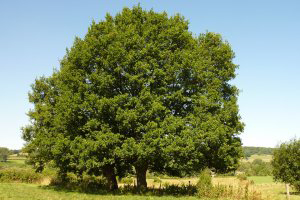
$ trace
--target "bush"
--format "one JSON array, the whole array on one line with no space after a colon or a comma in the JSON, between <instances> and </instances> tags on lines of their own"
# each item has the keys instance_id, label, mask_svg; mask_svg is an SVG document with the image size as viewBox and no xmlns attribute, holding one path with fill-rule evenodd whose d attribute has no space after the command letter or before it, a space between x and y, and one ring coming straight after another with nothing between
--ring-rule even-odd
<instances>
[{"instance_id":1,"label":"bush","mask_svg":"<svg viewBox=\"0 0 300 200\"><path fill-rule=\"evenodd\" d=\"M197 187L195 185L185 184L183 183L179 185L170 184L164 185L163 192L166 195L178 195L176 196L185 195L196 195L197 193Z\"/></svg>"},{"instance_id":2,"label":"bush","mask_svg":"<svg viewBox=\"0 0 300 200\"><path fill-rule=\"evenodd\" d=\"M126 178L122 178L120 182L121 183L125 184L126 185L131 185L134 181L135 180L131 177L124 177Z\"/></svg>"},{"instance_id":3,"label":"bush","mask_svg":"<svg viewBox=\"0 0 300 200\"><path fill-rule=\"evenodd\" d=\"M229 185L218 185L214 186L212 183L211 173L210 170L206 169L200 173L199 180L196 186L197 186L197 192L199 197L202 198L222 199L226 199L247 200L260 200L262 199L261 194L255 191L250 191L249 188L249 181L244 187L242 186L236 187ZM245 180L248 178L243 174L242 174L238 176L241 180Z\"/></svg>"},{"instance_id":4,"label":"bush","mask_svg":"<svg viewBox=\"0 0 300 200\"><path fill-rule=\"evenodd\" d=\"M106 190L107 183L105 178L101 176L88 175L84 175L81 177L79 177L72 173L68 173L66 178L64 180L58 176L55 177L51 180L50 185L58 188L72 190L82 192L88 192L97 193L101 192L101 193Z\"/></svg>"},{"instance_id":5,"label":"bush","mask_svg":"<svg viewBox=\"0 0 300 200\"><path fill-rule=\"evenodd\" d=\"M243 173L237 175L237 179L241 180L239 181L243 181L247 180L247 176Z\"/></svg>"},{"instance_id":6,"label":"bush","mask_svg":"<svg viewBox=\"0 0 300 200\"><path fill-rule=\"evenodd\" d=\"M208 169L206 169L202 171L199 176L199 179L196 186L197 186L198 191L198 195L201 197L202 196L207 196L207 192L209 192L213 186L212 183L211 171Z\"/></svg>"},{"instance_id":7,"label":"bush","mask_svg":"<svg viewBox=\"0 0 300 200\"><path fill-rule=\"evenodd\" d=\"M158 177L154 177L154 181L153 179L154 183L161 183L163 181Z\"/></svg>"},{"instance_id":8,"label":"bush","mask_svg":"<svg viewBox=\"0 0 300 200\"><path fill-rule=\"evenodd\" d=\"M6 162L9 154L10 153L8 148L2 147L0 147L0 161L2 162Z\"/></svg>"},{"instance_id":9,"label":"bush","mask_svg":"<svg viewBox=\"0 0 300 200\"><path fill-rule=\"evenodd\" d=\"M25 168L7 168L0 170L0 182L16 182L33 183L40 182L44 177L42 174L38 173L36 173L33 169Z\"/></svg>"},{"instance_id":10,"label":"bush","mask_svg":"<svg viewBox=\"0 0 300 200\"><path fill-rule=\"evenodd\" d=\"M0 161L3 162L7 162L8 155L0 155Z\"/></svg>"},{"instance_id":11,"label":"bush","mask_svg":"<svg viewBox=\"0 0 300 200\"><path fill-rule=\"evenodd\" d=\"M162 184L162 187L158 188L152 187L154 188L147 188L139 189L135 186L129 185L124 185L123 187L119 187L118 191L114 191L114 194L126 195L129 194L137 194L151 196L161 196L166 195L171 196L169 195L176 196L187 196L187 195L191 196L195 196L197 193L197 188L195 185L187 184L181 183L183 184L171 184L167 182L166 182Z\"/></svg>"}]
</instances>

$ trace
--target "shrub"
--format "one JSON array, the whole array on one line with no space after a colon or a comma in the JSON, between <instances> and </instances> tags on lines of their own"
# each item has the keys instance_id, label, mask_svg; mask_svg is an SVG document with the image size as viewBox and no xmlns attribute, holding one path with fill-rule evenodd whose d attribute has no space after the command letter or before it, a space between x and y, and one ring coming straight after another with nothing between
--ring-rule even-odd
<instances>
[{"instance_id":1,"label":"shrub","mask_svg":"<svg viewBox=\"0 0 300 200\"><path fill-rule=\"evenodd\" d=\"M213 186L212 183L211 171L208 169L206 169L202 171L199 176L199 179L196 186L197 186L199 196L206 196L207 194L207 192L209 192Z\"/></svg>"},{"instance_id":2,"label":"shrub","mask_svg":"<svg viewBox=\"0 0 300 200\"><path fill-rule=\"evenodd\" d=\"M247 180L247 176L243 173L239 174L236 176L238 180L239 179L240 181L244 181Z\"/></svg>"},{"instance_id":3,"label":"shrub","mask_svg":"<svg viewBox=\"0 0 300 200\"><path fill-rule=\"evenodd\" d=\"M134 181L135 180L131 177L124 177L126 178L122 178L120 182L120 183L124 183L126 185L131 185Z\"/></svg>"},{"instance_id":4,"label":"shrub","mask_svg":"<svg viewBox=\"0 0 300 200\"><path fill-rule=\"evenodd\" d=\"M8 155L0 155L0 161L3 162L7 162Z\"/></svg>"},{"instance_id":5,"label":"shrub","mask_svg":"<svg viewBox=\"0 0 300 200\"><path fill-rule=\"evenodd\" d=\"M126 195L127 194L137 194L151 196L161 196L166 195L171 196L169 195L176 196L185 196L190 195L188 196L193 196L197 194L197 188L195 185L185 184L184 183L180 184L171 184L167 182L164 182L166 183L162 183L163 187L158 188L152 187L154 188L147 188L139 189L135 186L129 185L124 185L123 187L119 187L118 191L114 191L114 194Z\"/></svg>"},{"instance_id":6,"label":"shrub","mask_svg":"<svg viewBox=\"0 0 300 200\"><path fill-rule=\"evenodd\" d=\"M0 161L5 162L6 162L9 154L10 153L8 148L2 147L0 147Z\"/></svg>"},{"instance_id":7,"label":"shrub","mask_svg":"<svg viewBox=\"0 0 300 200\"><path fill-rule=\"evenodd\" d=\"M152 180L156 183L161 183L163 181L158 177L154 177L154 180Z\"/></svg>"},{"instance_id":8,"label":"shrub","mask_svg":"<svg viewBox=\"0 0 300 200\"><path fill-rule=\"evenodd\" d=\"M177 196L184 195L196 195L197 193L197 187L195 185L185 184L183 183L179 185L172 184L168 184L164 185L163 192L163 194L168 195L173 195Z\"/></svg>"},{"instance_id":9,"label":"shrub","mask_svg":"<svg viewBox=\"0 0 300 200\"><path fill-rule=\"evenodd\" d=\"M222 199L226 199L247 200L261 200L262 198L260 193L252 190L250 192L249 187L249 182L244 186L239 185L241 186L236 187L229 185L215 185L215 187L212 183L212 180L210 170L206 169L200 173L199 180L196 186L197 186L197 192L199 197L202 198ZM245 180L248 178L243 174L238 175L239 178L240 176L240 180Z\"/></svg>"},{"instance_id":10,"label":"shrub","mask_svg":"<svg viewBox=\"0 0 300 200\"><path fill-rule=\"evenodd\" d=\"M42 174L38 173L36 173L33 169L25 168L6 168L1 170L0 171L0 181L3 182L16 182L33 183L40 182L44 177Z\"/></svg>"},{"instance_id":11,"label":"shrub","mask_svg":"<svg viewBox=\"0 0 300 200\"><path fill-rule=\"evenodd\" d=\"M83 192L88 192L97 193L102 192L108 188L106 188L107 184L107 183L105 178L101 176L88 175L84 175L81 177L76 176L74 173L68 173L66 178L64 180L59 177L60 176L55 176L51 181L50 186L58 187L58 188L71 190Z\"/></svg>"}]
</instances>

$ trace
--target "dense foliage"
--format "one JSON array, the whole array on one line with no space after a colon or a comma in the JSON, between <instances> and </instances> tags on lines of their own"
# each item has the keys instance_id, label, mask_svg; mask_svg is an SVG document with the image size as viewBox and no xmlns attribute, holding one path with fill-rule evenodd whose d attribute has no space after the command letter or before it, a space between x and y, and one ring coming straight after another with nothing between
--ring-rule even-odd
<instances>
[{"instance_id":1,"label":"dense foliage","mask_svg":"<svg viewBox=\"0 0 300 200\"><path fill-rule=\"evenodd\" d=\"M244 146L243 148L244 154L246 158L251 157L253 155L261 155L263 154L268 155L272 155L273 153L274 148L262 147L252 147Z\"/></svg>"},{"instance_id":2,"label":"dense foliage","mask_svg":"<svg viewBox=\"0 0 300 200\"><path fill-rule=\"evenodd\" d=\"M123 177L134 169L137 176L137 187L147 187L146 170L178 176L188 175L208 167L213 168L218 172L225 172L236 169L242 153L241 142L239 136L243 128L238 111L237 101L238 89L229 83L235 76L236 65L232 62L234 54L228 43L223 41L220 35L209 32L196 37L188 30L188 22L180 14L170 17L165 13L157 13L152 10L146 11L138 6L132 9L124 8L122 12L113 17L108 14L105 20L98 23L93 22L84 38L76 38L74 44L62 60L60 70L56 71L49 77L42 77L36 80L29 95L29 100L35 106L28 114L32 123L23 128L23 137L27 142L26 150L29 154L29 158L38 170L42 170L45 164L51 161L59 170L60 177L64 177L70 171L81 177L83 173L105 176L111 189L117 188L116 176Z\"/></svg>"},{"instance_id":3,"label":"dense foliage","mask_svg":"<svg viewBox=\"0 0 300 200\"><path fill-rule=\"evenodd\" d=\"M290 184L300 191L300 140L293 139L288 142L282 143L278 149L274 150L273 161L272 159L273 172L274 180Z\"/></svg>"}]
</instances>

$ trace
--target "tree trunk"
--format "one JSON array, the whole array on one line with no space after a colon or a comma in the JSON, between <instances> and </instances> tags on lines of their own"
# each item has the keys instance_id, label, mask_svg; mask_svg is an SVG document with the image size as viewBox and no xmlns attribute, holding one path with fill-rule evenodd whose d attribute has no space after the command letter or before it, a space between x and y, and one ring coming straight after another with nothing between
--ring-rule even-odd
<instances>
[{"instance_id":1,"label":"tree trunk","mask_svg":"<svg viewBox=\"0 0 300 200\"><path fill-rule=\"evenodd\" d=\"M118 184L116 178L115 172L114 171L114 167L112 166L108 166L104 168L103 173L104 177L107 179L107 186L109 190L117 190L118 188Z\"/></svg>"},{"instance_id":2,"label":"tree trunk","mask_svg":"<svg viewBox=\"0 0 300 200\"><path fill-rule=\"evenodd\" d=\"M59 178L61 182L60 184L64 184L63 185L67 183L68 181L67 173L64 171L59 170L58 175Z\"/></svg>"},{"instance_id":3,"label":"tree trunk","mask_svg":"<svg viewBox=\"0 0 300 200\"><path fill-rule=\"evenodd\" d=\"M290 200L289 185L288 183L285 184L286 188L286 196L287 200Z\"/></svg>"},{"instance_id":4,"label":"tree trunk","mask_svg":"<svg viewBox=\"0 0 300 200\"><path fill-rule=\"evenodd\" d=\"M144 166L135 166L136 173L137 179L137 187L138 189L147 188L146 174L148 166L146 165Z\"/></svg>"}]
</instances>

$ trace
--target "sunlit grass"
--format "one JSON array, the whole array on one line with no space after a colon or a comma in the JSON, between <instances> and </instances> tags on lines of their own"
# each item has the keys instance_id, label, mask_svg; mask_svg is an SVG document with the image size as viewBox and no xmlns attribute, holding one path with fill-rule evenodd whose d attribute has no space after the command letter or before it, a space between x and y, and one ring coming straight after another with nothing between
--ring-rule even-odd
<instances>
[{"instance_id":1,"label":"sunlit grass","mask_svg":"<svg viewBox=\"0 0 300 200\"><path fill-rule=\"evenodd\" d=\"M247 178L249 179L247 180L253 180L255 184L261 184L270 183L274 183L273 177L271 176L251 176Z\"/></svg>"},{"instance_id":2,"label":"sunlit grass","mask_svg":"<svg viewBox=\"0 0 300 200\"><path fill-rule=\"evenodd\" d=\"M265 162L271 162L272 158L272 155L263 155L265 154L260 155L254 154L256 155L253 155L247 159L243 159L242 162L252 162L256 159L260 159L264 161Z\"/></svg>"},{"instance_id":3,"label":"sunlit grass","mask_svg":"<svg viewBox=\"0 0 300 200\"><path fill-rule=\"evenodd\" d=\"M105 200L140 200L138 199L147 200L170 200L174 199L179 200L195 200L199 198L195 197L185 197L163 196L164 197L156 196L151 196L129 195L104 195L90 194L74 192L66 191L57 191L53 189L46 188L31 184L20 184L4 183L0 183L0 199L33 200L37 199L66 200L75 199L82 200L80 199L89 200L94 200L98 199Z\"/></svg>"},{"instance_id":4,"label":"sunlit grass","mask_svg":"<svg viewBox=\"0 0 300 200\"><path fill-rule=\"evenodd\" d=\"M19 168L27 167L31 167L25 164L25 160L8 160L5 162L0 162L0 168L3 167L1 168L6 167L4 168L11 167L21 167Z\"/></svg>"},{"instance_id":5,"label":"sunlit grass","mask_svg":"<svg viewBox=\"0 0 300 200\"><path fill-rule=\"evenodd\" d=\"M52 188L42 186L35 184L9 183L0 183L0 199L23 199L27 200L44 199L63 199L79 199L91 200L95 199L108 200L127 200L131 199L136 200L140 199L143 200L169 200L173 199L180 200L195 200L200 198L194 197L184 197L164 196L162 197L158 196L136 195L105 195L93 194L81 193L72 191L60 190L58 191ZM284 184L271 182L271 177L249 177L249 180L254 180L255 184L248 186L252 189L261 192L264 198L270 200L282 200L286 199L285 192L285 188ZM240 181L234 177L217 177L213 179L213 184L219 184L236 185L246 184L247 182ZM175 184L185 182L191 181L191 184L194 184L197 180L195 177L190 179L162 179L162 183L167 182ZM300 200L300 195L298 194L292 193L291 200ZM151 184L151 180L147 180ZM292 189L291 192L295 192Z\"/></svg>"},{"instance_id":6,"label":"sunlit grass","mask_svg":"<svg viewBox=\"0 0 300 200\"><path fill-rule=\"evenodd\" d=\"M150 199L157 200L155 199L166 200L176 199L179 200L189 200L200 199L196 197L181 197L167 196L159 197L161 196L133 195L105 195L81 193L73 191L68 191L62 190L58 191L52 188L40 186L43 185L49 184L49 177L46 181L40 184L5 183L0 183L0 200L5 199L33 199L31 200L40 199L82 199L91 200L89 199L117 200L122 199L127 200L131 199L135 200L139 199L143 200ZM230 176L228 177L213 177L213 185L225 185L238 186L250 183L249 189L260 192L265 199L272 200L282 200L286 199L285 190L285 185L281 183L274 183L272 176L249 176L247 181L239 181L236 177ZM162 187L166 184L173 184L177 185L186 184L196 184L198 180L197 176L190 178L161 178L159 183L153 179L148 179L148 186L157 188ZM1 162L0 166L17 167L26 167L24 160L8 160L8 162ZM291 187L291 200L300 200L300 194L296 193ZM251 180L255 184L250 184Z\"/></svg>"}]
</instances>

